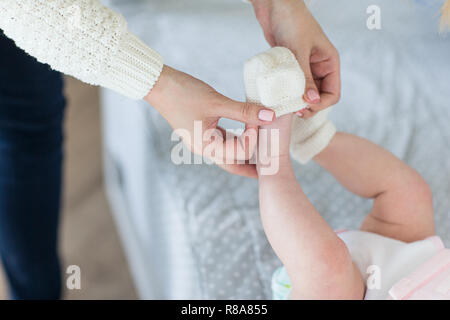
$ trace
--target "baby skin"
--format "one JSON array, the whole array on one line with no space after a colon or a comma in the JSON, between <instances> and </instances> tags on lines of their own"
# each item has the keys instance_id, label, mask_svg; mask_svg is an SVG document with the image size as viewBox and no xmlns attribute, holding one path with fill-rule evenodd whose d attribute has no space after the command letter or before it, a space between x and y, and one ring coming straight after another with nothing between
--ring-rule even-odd
<instances>
[{"instance_id":1,"label":"baby skin","mask_svg":"<svg viewBox=\"0 0 450 320\"><path fill-rule=\"evenodd\" d=\"M345 244L321 216L304 193L294 174L289 152L291 133L292 113L279 118L271 124L260 129L279 129L279 153L275 155L268 154L265 158L260 157L257 164L259 185L260 212L264 229L271 245L285 267L292 284L290 299L364 299L365 285L361 274L353 261ZM432 197L428 185L416 171L387 151L365 139L349 134L337 132L325 149L315 156L314 160L348 190L359 196L373 199L373 207L359 229L406 242L412 242L434 235L434 227ZM270 165L272 160L277 160L280 169L274 174L268 175L261 174L263 168ZM270 141L270 132L267 136L269 144L276 141Z\"/></svg>"}]
</instances>

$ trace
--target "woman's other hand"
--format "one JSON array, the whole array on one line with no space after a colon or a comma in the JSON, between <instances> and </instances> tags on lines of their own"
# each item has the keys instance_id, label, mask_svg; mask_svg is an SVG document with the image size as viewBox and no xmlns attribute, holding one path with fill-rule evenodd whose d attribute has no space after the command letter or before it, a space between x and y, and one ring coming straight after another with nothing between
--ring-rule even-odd
<instances>
[{"instance_id":1,"label":"woman's other hand","mask_svg":"<svg viewBox=\"0 0 450 320\"><path fill-rule=\"evenodd\" d=\"M309 108L302 112L304 118L309 118L319 111L337 103L340 98L340 65L338 52L329 40L302 0L252 0L256 16L263 30L266 39L271 46L281 46L289 48L296 56L306 78L306 86L304 94L305 101L309 103Z\"/></svg>"}]
</instances>

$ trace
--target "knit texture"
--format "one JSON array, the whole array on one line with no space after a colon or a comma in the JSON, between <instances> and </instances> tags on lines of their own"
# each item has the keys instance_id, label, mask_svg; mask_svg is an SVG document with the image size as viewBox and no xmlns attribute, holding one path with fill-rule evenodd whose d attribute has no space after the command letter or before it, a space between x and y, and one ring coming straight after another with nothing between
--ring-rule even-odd
<instances>
[{"instance_id":1,"label":"knit texture","mask_svg":"<svg viewBox=\"0 0 450 320\"><path fill-rule=\"evenodd\" d=\"M335 134L336 133L336 129L333 123L328 120L328 114L331 108L328 108L319 112L313 117L308 119L304 119L297 117L293 118L290 149L292 158L293 158L302 164L305 164L324 149L329 143Z\"/></svg>"},{"instance_id":2,"label":"knit texture","mask_svg":"<svg viewBox=\"0 0 450 320\"><path fill-rule=\"evenodd\" d=\"M302 109L308 105L302 98L305 87L305 77L295 57L289 49L281 47L274 47L263 53L259 54L247 61L244 67L244 77L247 97L247 101L263 105L274 110L277 117ZM293 122L290 148L292 157L300 163L305 164L327 146L336 132L336 128L327 118L330 108L319 112L315 116L309 119L303 119L298 117L294 117Z\"/></svg>"},{"instance_id":3,"label":"knit texture","mask_svg":"<svg viewBox=\"0 0 450 320\"><path fill-rule=\"evenodd\" d=\"M305 88L305 77L294 55L289 49L282 47L274 47L265 52L257 55L246 62L244 68L244 79L246 91L247 101L263 105L274 110L277 117L293 112L298 111L307 106L306 102L302 99Z\"/></svg>"},{"instance_id":4,"label":"knit texture","mask_svg":"<svg viewBox=\"0 0 450 320\"><path fill-rule=\"evenodd\" d=\"M0 27L8 37L14 40L17 45L40 62L49 64L52 69L71 75L89 84L102 86L111 89L131 98L138 99L145 97L154 85L160 75L163 65L162 57L129 32L125 19L120 15L105 7L97 0L0 0Z\"/></svg>"}]
</instances>

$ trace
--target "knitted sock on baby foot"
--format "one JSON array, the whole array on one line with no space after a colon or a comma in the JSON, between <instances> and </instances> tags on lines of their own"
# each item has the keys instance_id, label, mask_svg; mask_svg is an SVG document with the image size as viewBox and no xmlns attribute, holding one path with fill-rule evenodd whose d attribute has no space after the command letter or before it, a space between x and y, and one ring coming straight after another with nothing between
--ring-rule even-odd
<instances>
[{"instance_id":1,"label":"knitted sock on baby foot","mask_svg":"<svg viewBox=\"0 0 450 320\"><path fill-rule=\"evenodd\" d=\"M294 55L289 49L281 47L275 47L257 55L246 62L244 69L244 77L247 99L247 101L263 105L274 110L277 117L303 109L307 104L303 99L303 93L305 89L305 77ZM312 118L304 120L295 116L293 122L291 142L291 156L302 164L306 163L326 147L336 132L334 125L329 121L327 117L329 109L320 112Z\"/></svg>"},{"instance_id":2,"label":"knitted sock on baby foot","mask_svg":"<svg viewBox=\"0 0 450 320\"><path fill-rule=\"evenodd\" d=\"M303 109L307 104L303 99L303 93L305 89L305 77L294 55L289 49L281 47L275 47L257 55L246 62L244 68L244 78L247 101L263 105L274 110L277 117Z\"/></svg>"},{"instance_id":3,"label":"knitted sock on baby foot","mask_svg":"<svg viewBox=\"0 0 450 320\"><path fill-rule=\"evenodd\" d=\"M308 119L303 119L294 115L292 126L292 130L290 147L291 157L302 164L305 164L326 148L336 132L336 128L332 122L328 120L328 113L330 112L330 108L328 108L319 112L313 117Z\"/></svg>"}]
</instances>

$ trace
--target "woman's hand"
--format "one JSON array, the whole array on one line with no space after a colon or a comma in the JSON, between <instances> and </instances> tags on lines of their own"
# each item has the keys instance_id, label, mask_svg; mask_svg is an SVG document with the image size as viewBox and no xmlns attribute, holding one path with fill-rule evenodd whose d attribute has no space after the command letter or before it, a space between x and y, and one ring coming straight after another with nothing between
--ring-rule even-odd
<instances>
[{"instance_id":1,"label":"woman's hand","mask_svg":"<svg viewBox=\"0 0 450 320\"><path fill-rule=\"evenodd\" d=\"M296 56L306 78L306 86L304 96L305 101L309 103L309 108L302 112L304 118L309 118L319 111L337 103L340 98L340 65L338 52L330 42L302 0L252 0L256 16L264 32L265 38L271 46L281 46L289 48Z\"/></svg>"},{"instance_id":2,"label":"woman's hand","mask_svg":"<svg viewBox=\"0 0 450 320\"><path fill-rule=\"evenodd\" d=\"M221 151L214 153L211 159L224 169L234 174L257 178L256 166L247 163L237 164L237 159L242 162L251 158L257 145L257 126L271 123L275 116L272 110L256 105L234 101L220 94L203 82L184 73L169 67L165 65L158 81L145 99L150 104L158 110L174 129L182 129L188 135L181 135L184 142L195 154L204 155L207 149L209 154L212 149ZM223 117L246 123L246 131L239 137L235 136L227 137L224 130L218 126L218 120ZM201 133L197 129L201 123ZM201 142L194 138L200 136ZM198 127L194 130L196 120ZM211 135L211 131L216 134Z\"/></svg>"}]
</instances>

